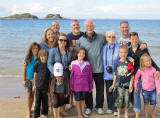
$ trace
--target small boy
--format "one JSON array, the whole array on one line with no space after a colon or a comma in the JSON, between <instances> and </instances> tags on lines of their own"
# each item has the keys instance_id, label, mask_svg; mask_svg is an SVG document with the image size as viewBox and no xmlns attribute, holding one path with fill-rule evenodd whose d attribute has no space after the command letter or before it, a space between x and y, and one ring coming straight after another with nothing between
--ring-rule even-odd
<instances>
[{"instance_id":1,"label":"small boy","mask_svg":"<svg viewBox=\"0 0 160 118\"><path fill-rule=\"evenodd\" d=\"M123 45L122 44L119 48L119 52L120 60L119 60L115 63L114 70L114 80L112 85L109 89L110 93L112 91L114 87L118 89L117 90L118 97L116 97L115 106L117 107L118 113L118 117L116 118L120 118L120 113L122 108L124 108L125 112L125 114L124 118L128 118L129 99L129 93L131 93L133 88L133 78L132 74L134 70L133 65L132 63L127 60L128 51L128 47Z\"/></svg>"},{"instance_id":2,"label":"small boy","mask_svg":"<svg viewBox=\"0 0 160 118\"><path fill-rule=\"evenodd\" d=\"M38 54L38 56L40 60L34 67L34 80L33 91L35 91L35 103L34 114L34 118L36 118L40 117L40 112L41 104L42 102L42 108L41 113L43 118L47 118L48 112L48 98L47 94L48 92L49 80L50 72L48 68L47 67L47 61L48 55L48 51L44 49L41 49Z\"/></svg>"}]
</instances>

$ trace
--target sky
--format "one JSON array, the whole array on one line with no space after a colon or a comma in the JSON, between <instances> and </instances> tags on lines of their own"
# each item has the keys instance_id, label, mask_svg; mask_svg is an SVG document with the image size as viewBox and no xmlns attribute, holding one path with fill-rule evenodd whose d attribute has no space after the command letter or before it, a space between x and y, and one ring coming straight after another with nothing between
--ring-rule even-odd
<instances>
[{"instance_id":1,"label":"sky","mask_svg":"<svg viewBox=\"0 0 160 118\"><path fill-rule=\"evenodd\" d=\"M0 17L3 17L18 13L30 13L39 17L39 18L43 18L44 17L48 14L60 14L62 17L74 19L108 19L106 18L113 19L160 19L160 0L0 0Z\"/></svg>"}]
</instances>

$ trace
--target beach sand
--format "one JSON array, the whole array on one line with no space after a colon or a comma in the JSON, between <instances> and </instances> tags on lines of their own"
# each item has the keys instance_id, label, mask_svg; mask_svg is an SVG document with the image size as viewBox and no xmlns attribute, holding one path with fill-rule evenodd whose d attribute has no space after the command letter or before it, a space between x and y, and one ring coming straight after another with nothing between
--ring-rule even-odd
<instances>
[{"instance_id":1,"label":"beach sand","mask_svg":"<svg viewBox=\"0 0 160 118\"><path fill-rule=\"evenodd\" d=\"M25 90L21 83L22 83L21 78L0 78L0 81L4 80L3 81L3 85L1 81L0 86L0 118L25 118L26 112L26 103L25 94ZM108 114L102 115L97 115L96 111L94 109L92 113L90 116L90 118L110 118L116 117L113 114L109 115ZM67 116L64 117L66 118L77 118L77 115L76 108L74 105L74 108L69 111ZM158 97L157 100L156 116L156 118L160 118L160 97ZM134 113L132 109L132 107L130 107L129 112L129 118L134 118ZM141 114L141 118L144 118L144 111L142 110ZM106 112L106 99L105 97L104 109ZM53 114L49 114L49 118L53 118ZM95 99L95 88L94 90L94 101ZM124 114L124 112L121 113ZM143 101L142 104L143 105ZM143 110L143 106L142 107Z\"/></svg>"}]
</instances>

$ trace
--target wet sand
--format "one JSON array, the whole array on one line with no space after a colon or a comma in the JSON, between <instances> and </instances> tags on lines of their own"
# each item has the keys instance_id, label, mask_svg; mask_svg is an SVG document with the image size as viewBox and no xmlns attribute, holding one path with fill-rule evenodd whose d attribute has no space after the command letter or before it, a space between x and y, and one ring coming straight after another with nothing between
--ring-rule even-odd
<instances>
[{"instance_id":1,"label":"wet sand","mask_svg":"<svg viewBox=\"0 0 160 118\"><path fill-rule=\"evenodd\" d=\"M26 112L26 103L25 94L25 90L21 83L22 83L21 78L0 78L1 83L0 84L0 118L25 118ZM108 114L102 115L98 115L94 109L92 113L90 116L90 118L110 118L116 117L112 114L110 115ZM64 117L66 118L77 118L77 115L76 108L74 105L74 108L68 112L68 115ZM156 116L156 118L160 118L160 97L158 97L157 100ZM129 118L134 118L134 113L132 109L132 107L130 107L129 112ZM144 118L144 112L143 109L140 115L142 116L139 118ZM104 105L104 109L106 112L106 97L105 100ZM53 118L53 114L49 114L49 118ZM95 88L94 90L94 104L95 102ZM143 108L143 101L142 103L142 110ZM124 115L124 112L122 112L122 115Z\"/></svg>"}]
</instances>

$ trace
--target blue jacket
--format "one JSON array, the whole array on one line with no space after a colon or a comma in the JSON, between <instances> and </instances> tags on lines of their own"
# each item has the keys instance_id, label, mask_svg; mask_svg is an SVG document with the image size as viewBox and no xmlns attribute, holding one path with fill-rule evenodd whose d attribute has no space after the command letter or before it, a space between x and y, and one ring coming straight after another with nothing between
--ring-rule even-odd
<instances>
[{"instance_id":1,"label":"blue jacket","mask_svg":"<svg viewBox=\"0 0 160 118\"><path fill-rule=\"evenodd\" d=\"M116 61L120 58L119 55L118 51L119 45L119 43L116 43L112 45L105 44L103 48L103 60L104 74L104 80L113 80L114 77L114 73L110 74L106 71L106 67L109 66L113 67L112 68L113 71L114 69L114 65ZM112 58L113 50L114 48L113 63L112 65ZM106 52L107 50L107 54L106 56Z\"/></svg>"},{"instance_id":2,"label":"blue jacket","mask_svg":"<svg viewBox=\"0 0 160 118\"><path fill-rule=\"evenodd\" d=\"M58 47L54 47L56 48L53 48L49 50L48 63L47 62L48 68L52 74L54 74L53 71L53 67L55 62L59 62L63 64L63 66L68 67L70 64L73 52L74 51L67 51L67 52L64 57L64 60L65 64L62 63L61 60L62 62L60 54Z\"/></svg>"}]
</instances>

